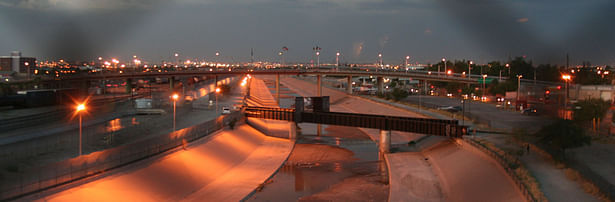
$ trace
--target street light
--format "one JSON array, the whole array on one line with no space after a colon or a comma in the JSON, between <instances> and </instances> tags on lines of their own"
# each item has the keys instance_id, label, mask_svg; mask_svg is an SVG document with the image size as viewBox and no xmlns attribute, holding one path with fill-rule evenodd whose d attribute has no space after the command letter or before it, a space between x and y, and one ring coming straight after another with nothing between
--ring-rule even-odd
<instances>
[{"instance_id":1,"label":"street light","mask_svg":"<svg viewBox=\"0 0 615 202\"><path fill-rule=\"evenodd\" d=\"M571 76L567 74L563 75L562 74L562 79L565 80L565 97L564 110L567 110L568 94L569 94L568 91L568 81L571 80Z\"/></svg>"},{"instance_id":2,"label":"street light","mask_svg":"<svg viewBox=\"0 0 615 202\"><path fill-rule=\"evenodd\" d=\"M25 62L24 65L26 66L27 72L27 79L30 79L30 69L29 64L30 66L29 62Z\"/></svg>"},{"instance_id":3,"label":"street light","mask_svg":"<svg viewBox=\"0 0 615 202\"><path fill-rule=\"evenodd\" d=\"M518 87L516 97L516 105L518 105L520 92L520 79L524 76L520 75L517 75L518 81Z\"/></svg>"},{"instance_id":4,"label":"street light","mask_svg":"<svg viewBox=\"0 0 615 202\"><path fill-rule=\"evenodd\" d=\"M215 97L216 107L215 105L216 109L216 116L218 113L218 95L221 91L221 90L220 88L216 88L215 91Z\"/></svg>"},{"instance_id":5,"label":"street light","mask_svg":"<svg viewBox=\"0 0 615 202\"><path fill-rule=\"evenodd\" d=\"M486 82L487 74L484 74L482 75L483 79L483 84L482 97L486 97L485 96Z\"/></svg>"},{"instance_id":6,"label":"street light","mask_svg":"<svg viewBox=\"0 0 615 202\"><path fill-rule=\"evenodd\" d=\"M445 58L442 58L442 62L444 63L444 67L445 71L447 69L446 65L447 67L446 60ZM438 66L438 75L440 75L440 66Z\"/></svg>"},{"instance_id":7,"label":"street light","mask_svg":"<svg viewBox=\"0 0 615 202\"><path fill-rule=\"evenodd\" d=\"M336 69L339 68L339 58L340 54L339 50L336 54Z\"/></svg>"},{"instance_id":8,"label":"street light","mask_svg":"<svg viewBox=\"0 0 615 202\"><path fill-rule=\"evenodd\" d=\"M510 64L507 64L505 65L508 70L508 76L510 79L510 73L511 75L510 68Z\"/></svg>"},{"instance_id":9,"label":"street light","mask_svg":"<svg viewBox=\"0 0 615 202\"><path fill-rule=\"evenodd\" d=\"M320 52L318 51L316 52L317 60L317 67L319 68L320 67L319 58Z\"/></svg>"},{"instance_id":10,"label":"street light","mask_svg":"<svg viewBox=\"0 0 615 202\"><path fill-rule=\"evenodd\" d=\"M86 110L86 107L84 103L83 103L76 106L76 112L79 116L79 156L83 155L82 154L82 114L81 112Z\"/></svg>"},{"instance_id":11,"label":"street light","mask_svg":"<svg viewBox=\"0 0 615 202\"><path fill-rule=\"evenodd\" d=\"M379 60L379 64L380 68L381 68L385 67L383 65L383 61L382 57L383 57L382 53L378 53Z\"/></svg>"},{"instance_id":12,"label":"street light","mask_svg":"<svg viewBox=\"0 0 615 202\"><path fill-rule=\"evenodd\" d=\"M473 63L473 61L469 61L468 70L468 78L472 79L471 78L471 67Z\"/></svg>"},{"instance_id":13,"label":"street light","mask_svg":"<svg viewBox=\"0 0 615 202\"><path fill-rule=\"evenodd\" d=\"M409 68L408 65L410 57L411 56L406 56L405 59L405 66L407 72Z\"/></svg>"},{"instance_id":14,"label":"street light","mask_svg":"<svg viewBox=\"0 0 615 202\"><path fill-rule=\"evenodd\" d=\"M179 54L178 53L174 53L175 59L175 65L179 65L179 59L178 61Z\"/></svg>"},{"instance_id":15,"label":"street light","mask_svg":"<svg viewBox=\"0 0 615 202\"><path fill-rule=\"evenodd\" d=\"M176 101L177 101L179 97L178 94L174 94L172 95L173 103L173 132L177 131L176 130Z\"/></svg>"}]
</instances>

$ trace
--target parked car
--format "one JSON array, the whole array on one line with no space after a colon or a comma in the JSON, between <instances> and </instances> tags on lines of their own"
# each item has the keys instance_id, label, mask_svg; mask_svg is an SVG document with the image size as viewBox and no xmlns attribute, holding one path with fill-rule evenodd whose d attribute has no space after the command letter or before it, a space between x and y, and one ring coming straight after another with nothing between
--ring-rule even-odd
<instances>
[{"instance_id":1,"label":"parked car","mask_svg":"<svg viewBox=\"0 0 615 202\"><path fill-rule=\"evenodd\" d=\"M230 114L231 112L230 108L228 106L224 106L223 108L222 106L222 110L221 113L224 114Z\"/></svg>"},{"instance_id":2,"label":"parked car","mask_svg":"<svg viewBox=\"0 0 615 202\"><path fill-rule=\"evenodd\" d=\"M530 108L524 109L522 112L522 114L527 115L537 115L537 109L532 107Z\"/></svg>"},{"instance_id":3,"label":"parked car","mask_svg":"<svg viewBox=\"0 0 615 202\"><path fill-rule=\"evenodd\" d=\"M436 108L439 110L444 110L449 112L453 112L453 113L461 111L463 109L459 106L444 106Z\"/></svg>"}]
</instances>

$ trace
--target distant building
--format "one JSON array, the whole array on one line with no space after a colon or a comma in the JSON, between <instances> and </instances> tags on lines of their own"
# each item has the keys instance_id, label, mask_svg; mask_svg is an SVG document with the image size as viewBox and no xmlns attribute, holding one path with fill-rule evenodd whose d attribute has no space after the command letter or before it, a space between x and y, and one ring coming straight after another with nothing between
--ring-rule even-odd
<instances>
[{"instance_id":1,"label":"distant building","mask_svg":"<svg viewBox=\"0 0 615 202\"><path fill-rule=\"evenodd\" d=\"M599 99L612 102L614 101L615 93L615 86L611 85L576 85L571 87L569 93L570 93L569 97L573 100Z\"/></svg>"},{"instance_id":2,"label":"distant building","mask_svg":"<svg viewBox=\"0 0 615 202\"><path fill-rule=\"evenodd\" d=\"M33 74L33 69L35 69L36 65L36 58L32 57L23 57L21 56L21 52L15 51L13 51L10 56L0 56L0 72L14 72L22 74L29 74L27 73Z\"/></svg>"}]
</instances>

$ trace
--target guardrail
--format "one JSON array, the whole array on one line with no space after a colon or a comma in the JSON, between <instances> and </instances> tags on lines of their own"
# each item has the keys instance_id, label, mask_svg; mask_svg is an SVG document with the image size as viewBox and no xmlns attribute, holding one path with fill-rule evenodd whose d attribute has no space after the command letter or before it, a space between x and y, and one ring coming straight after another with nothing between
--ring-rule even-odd
<instances>
[{"instance_id":1,"label":"guardrail","mask_svg":"<svg viewBox=\"0 0 615 202\"><path fill-rule=\"evenodd\" d=\"M73 182L82 179L100 174L156 155L171 150L208 135L223 128L230 119L241 119L241 112L233 112L232 114L187 128L182 129L171 133L147 139L137 142L89 154L44 166L21 170L17 167L14 175L4 176L0 185L0 200L14 200L26 195L49 189Z\"/></svg>"}]
</instances>

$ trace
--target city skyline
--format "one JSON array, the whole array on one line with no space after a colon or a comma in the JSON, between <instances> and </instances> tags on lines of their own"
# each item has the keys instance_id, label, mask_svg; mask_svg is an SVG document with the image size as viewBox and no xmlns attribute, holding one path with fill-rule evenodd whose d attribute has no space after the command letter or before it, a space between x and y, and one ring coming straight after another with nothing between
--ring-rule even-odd
<instances>
[{"instance_id":1,"label":"city skyline","mask_svg":"<svg viewBox=\"0 0 615 202\"><path fill-rule=\"evenodd\" d=\"M98 57L128 58L134 54L149 61L174 60L173 55L177 51L184 57L235 62L249 61L251 47L256 60L279 61L278 53L284 46L289 49L284 55L286 61L308 63L314 56L312 46L322 47L320 58L321 63L334 62L336 52L341 51L340 62L372 63L378 61L378 53L383 53L384 63L403 63L404 57L409 55L411 63L437 63L443 57L452 60L470 59L482 63L495 60L502 61L509 57L524 56L536 63L565 64L567 52L572 64L579 64L583 61L607 65L615 65L615 48L611 37L615 29L608 25L608 19L614 17L612 13L602 12L614 7L614 3L606 0L580 1L549 1L541 2L519 1L510 2L477 0L463 3L445 0L435 1L358 1L309 2L303 1L289 2L270 0L244 2L240 1L216 1L200 2L184 0L170 1L136 1L122 2L113 0L99 1L82 0L30 1L1 0L0 5L0 26L7 28L0 30L0 52L7 54L14 50L22 51L25 55L51 59L93 60ZM220 51L219 59L214 55Z\"/></svg>"}]
</instances>

